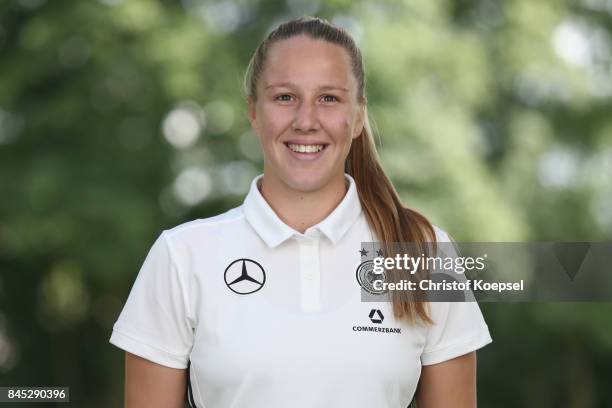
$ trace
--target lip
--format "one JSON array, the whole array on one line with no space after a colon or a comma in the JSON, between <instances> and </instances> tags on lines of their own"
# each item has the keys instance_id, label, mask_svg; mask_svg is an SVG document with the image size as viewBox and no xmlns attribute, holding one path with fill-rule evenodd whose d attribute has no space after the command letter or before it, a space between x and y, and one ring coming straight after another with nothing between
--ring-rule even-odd
<instances>
[{"instance_id":1,"label":"lip","mask_svg":"<svg viewBox=\"0 0 612 408\"><path fill-rule=\"evenodd\" d=\"M291 156L295 159L302 161L311 161L316 160L322 156L326 149L329 143L315 143L311 141L307 143L301 143L294 141L288 141L283 143ZM289 148L288 144L316 145L322 145L324 146L322 150L318 152L314 153L309 153L295 152Z\"/></svg>"}]
</instances>

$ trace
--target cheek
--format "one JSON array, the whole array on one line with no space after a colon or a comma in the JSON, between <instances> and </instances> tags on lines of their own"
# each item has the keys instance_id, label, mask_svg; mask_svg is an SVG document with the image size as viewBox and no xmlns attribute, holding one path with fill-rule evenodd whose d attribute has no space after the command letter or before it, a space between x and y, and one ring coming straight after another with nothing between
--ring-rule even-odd
<instances>
[{"instance_id":1,"label":"cheek","mask_svg":"<svg viewBox=\"0 0 612 408\"><path fill-rule=\"evenodd\" d=\"M345 137L349 137L351 132L352 118L349 112L341 111L343 112L330 112L325 115L325 122L330 132L338 138Z\"/></svg>"},{"instance_id":2,"label":"cheek","mask_svg":"<svg viewBox=\"0 0 612 408\"><path fill-rule=\"evenodd\" d=\"M345 141L349 141L352 139L353 119L349 116L344 116L338 125L338 132L347 140Z\"/></svg>"},{"instance_id":3,"label":"cheek","mask_svg":"<svg viewBox=\"0 0 612 408\"><path fill-rule=\"evenodd\" d=\"M286 110L280 109L266 108L268 109L262 109L260 119L261 117L261 129L263 138L275 138L286 128L290 126L291 118Z\"/></svg>"}]
</instances>

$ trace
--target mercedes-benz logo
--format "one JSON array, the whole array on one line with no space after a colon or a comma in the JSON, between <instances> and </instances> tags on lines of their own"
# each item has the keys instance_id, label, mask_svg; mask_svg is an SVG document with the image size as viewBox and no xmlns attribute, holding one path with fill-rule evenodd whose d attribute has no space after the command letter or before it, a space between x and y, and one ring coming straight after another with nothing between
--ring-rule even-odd
<instances>
[{"instance_id":1,"label":"mercedes-benz logo","mask_svg":"<svg viewBox=\"0 0 612 408\"><path fill-rule=\"evenodd\" d=\"M224 279L227 287L235 293L245 295L256 292L262 288L266 280L265 272L262 266L257 262L253 260L245 258L241 258L232 262L226 269L224 275Z\"/></svg>"}]
</instances>

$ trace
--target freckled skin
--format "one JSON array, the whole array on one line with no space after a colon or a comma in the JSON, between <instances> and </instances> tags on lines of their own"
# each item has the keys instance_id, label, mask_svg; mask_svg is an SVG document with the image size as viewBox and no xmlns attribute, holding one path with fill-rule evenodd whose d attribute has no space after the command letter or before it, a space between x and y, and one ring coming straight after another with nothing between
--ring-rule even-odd
<instances>
[{"instance_id":1,"label":"freckled skin","mask_svg":"<svg viewBox=\"0 0 612 408\"><path fill-rule=\"evenodd\" d=\"M261 142L264 155L264 181L278 190L308 193L330 189L344 190L344 163L354 138L359 136L363 127L365 104L357 102L357 82L352 72L349 54L341 46L303 36L297 36L273 44L269 50L263 73L257 85L257 101L249 100L249 119ZM296 138L328 143L318 160L308 161L295 159L284 143ZM335 89L323 89L324 85L331 85ZM269 86L284 83L284 86ZM347 89L343 91L335 87Z\"/></svg>"}]
</instances>

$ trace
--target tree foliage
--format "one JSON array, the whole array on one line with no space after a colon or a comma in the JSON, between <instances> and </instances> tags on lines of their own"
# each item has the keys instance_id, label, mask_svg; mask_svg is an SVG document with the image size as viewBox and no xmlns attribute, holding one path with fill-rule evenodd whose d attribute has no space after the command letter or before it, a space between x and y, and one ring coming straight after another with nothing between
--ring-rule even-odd
<instances>
[{"instance_id":1,"label":"tree foliage","mask_svg":"<svg viewBox=\"0 0 612 408\"><path fill-rule=\"evenodd\" d=\"M311 13L329 19L351 30L363 50L366 62L369 113L378 127L377 141L384 164L408 206L419 209L458 240L493 241L554 240L609 240L612 236L612 72L611 63L612 9L608 0L584 0L567 3L553 0L361 1L154 1L138 0L62 1L24 0L3 2L0 7L0 372L2 385L70 385L72 401L83 407L121 406L123 355L107 343L112 327L148 248L161 230L195 218L208 217L240 204L250 181L262 168L260 148L248 125L241 81L251 54L268 30L289 17ZM482 304L495 343L479 352L479 401L484 407L588 407L611 405L612 332L609 328L610 304Z\"/></svg>"}]
</instances>

